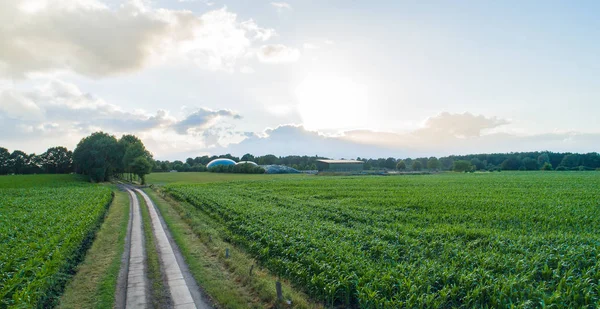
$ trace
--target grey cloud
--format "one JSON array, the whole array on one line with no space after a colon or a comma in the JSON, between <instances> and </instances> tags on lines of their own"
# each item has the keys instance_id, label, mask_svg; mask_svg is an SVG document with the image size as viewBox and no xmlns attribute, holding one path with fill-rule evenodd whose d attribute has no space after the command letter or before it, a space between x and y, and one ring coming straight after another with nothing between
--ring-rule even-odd
<instances>
[{"instance_id":1,"label":"grey cloud","mask_svg":"<svg viewBox=\"0 0 600 309\"><path fill-rule=\"evenodd\" d=\"M215 124L220 118L227 117L235 119L241 119L240 115L232 111L228 110L218 110L214 111L209 109L201 108L189 115L184 119L172 125L172 127L177 133L182 134L196 133L201 132Z\"/></svg>"},{"instance_id":2,"label":"grey cloud","mask_svg":"<svg viewBox=\"0 0 600 309\"><path fill-rule=\"evenodd\" d=\"M264 132L265 137L254 134L238 144L233 144L218 151L242 155L246 153L251 153L257 155L271 154L280 155L315 155L342 158L355 158L358 156L376 156L382 153L394 153L392 149L380 146L362 147L358 144L351 141L347 141L337 137L330 137L322 135L317 132L306 130L303 126L287 125L283 125L273 129L269 129Z\"/></svg>"}]
</instances>

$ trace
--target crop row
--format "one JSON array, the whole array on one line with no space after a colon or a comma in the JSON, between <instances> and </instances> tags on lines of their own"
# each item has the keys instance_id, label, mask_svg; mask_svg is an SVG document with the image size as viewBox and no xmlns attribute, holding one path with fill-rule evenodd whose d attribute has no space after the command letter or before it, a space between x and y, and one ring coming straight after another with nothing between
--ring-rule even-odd
<instances>
[{"instance_id":1,"label":"crop row","mask_svg":"<svg viewBox=\"0 0 600 309\"><path fill-rule=\"evenodd\" d=\"M0 215L0 308L10 307L21 308L46 307L52 306L61 290L92 241L96 230L99 225L112 198L110 188L93 185L81 185L74 182L62 186L54 184L50 186L30 186L26 188L0 188Z\"/></svg>"},{"instance_id":2,"label":"crop row","mask_svg":"<svg viewBox=\"0 0 600 309\"><path fill-rule=\"evenodd\" d=\"M430 176L320 178L193 185L175 184L164 188L172 195L210 214L226 226L229 239L243 246L272 271L290 280L327 305L368 308L432 308L561 307L596 307L600 302L600 213L598 191L600 176L596 173L548 174L539 173L503 174L453 174Z\"/></svg>"}]
</instances>

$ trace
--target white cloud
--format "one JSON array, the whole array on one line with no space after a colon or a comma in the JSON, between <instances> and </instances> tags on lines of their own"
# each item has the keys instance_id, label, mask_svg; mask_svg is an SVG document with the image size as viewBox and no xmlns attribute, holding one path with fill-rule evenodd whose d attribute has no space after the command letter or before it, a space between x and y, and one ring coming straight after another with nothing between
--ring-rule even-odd
<instances>
[{"instance_id":1,"label":"white cloud","mask_svg":"<svg viewBox=\"0 0 600 309\"><path fill-rule=\"evenodd\" d=\"M20 93L20 92L12 90L5 90L0 93L0 112L11 118L25 120L36 120L41 119L43 113L41 109L30 99Z\"/></svg>"},{"instance_id":2,"label":"white cloud","mask_svg":"<svg viewBox=\"0 0 600 309\"><path fill-rule=\"evenodd\" d=\"M304 43L303 46L304 49L307 50L314 49L318 49L319 47L317 45L310 43Z\"/></svg>"},{"instance_id":3,"label":"white cloud","mask_svg":"<svg viewBox=\"0 0 600 309\"><path fill-rule=\"evenodd\" d=\"M240 72L244 74L251 74L255 72L255 71L252 67L248 66L243 66L240 68Z\"/></svg>"},{"instance_id":4,"label":"white cloud","mask_svg":"<svg viewBox=\"0 0 600 309\"><path fill-rule=\"evenodd\" d=\"M273 44L269 45L265 45L261 47L258 53L258 58L261 62L270 63L284 63L295 62L299 60L300 56L300 51L294 48L288 47L284 45L280 44Z\"/></svg>"},{"instance_id":5,"label":"white cloud","mask_svg":"<svg viewBox=\"0 0 600 309\"><path fill-rule=\"evenodd\" d=\"M279 11L286 10L291 10L292 8L290 4L285 2L271 2L270 4L274 7Z\"/></svg>"},{"instance_id":6,"label":"white cloud","mask_svg":"<svg viewBox=\"0 0 600 309\"><path fill-rule=\"evenodd\" d=\"M23 78L27 73L70 70L90 77L101 77L136 71L150 64L183 56L211 69L231 70L237 60L249 50L253 43L267 40L275 34L274 30L260 27L252 20L238 22L237 15L224 8L197 16L191 11L154 8L141 1L130 1L116 7L110 7L99 1L89 0L82 1L68 0L31 0L26 2L2 1L0 20L6 21L0 24L0 76Z\"/></svg>"},{"instance_id":7,"label":"white cloud","mask_svg":"<svg viewBox=\"0 0 600 309\"><path fill-rule=\"evenodd\" d=\"M183 117L174 117L166 110L159 110L154 113L143 111L128 111L83 91L73 84L58 80L53 80L30 91L19 91L10 89L0 90L0 139L5 147L30 151L41 151L50 146L61 145L73 148L79 139L95 131L103 130L117 135L131 133L156 142L155 146L162 142L170 145L174 143L184 144L191 148L208 147L207 141L214 145L215 139L219 141L219 145L226 145L231 140L238 141L233 125L226 126L226 119L240 119L241 115L229 110L213 110L202 108L188 109L189 113ZM182 149L171 149L171 153Z\"/></svg>"}]
</instances>

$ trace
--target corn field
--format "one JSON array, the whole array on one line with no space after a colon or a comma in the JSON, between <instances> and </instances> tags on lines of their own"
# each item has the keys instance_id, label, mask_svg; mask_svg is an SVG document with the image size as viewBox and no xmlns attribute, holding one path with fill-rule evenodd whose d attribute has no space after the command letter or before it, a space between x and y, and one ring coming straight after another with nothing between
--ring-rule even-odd
<instances>
[{"instance_id":1,"label":"corn field","mask_svg":"<svg viewBox=\"0 0 600 309\"><path fill-rule=\"evenodd\" d=\"M504 173L446 174L427 176L363 177L320 177L191 185L175 184L164 187L169 194L207 213L224 225L227 239L243 247L271 271L287 279L329 307L368 308L597 308L600 304L600 172L542 173Z\"/></svg>"},{"instance_id":2,"label":"corn field","mask_svg":"<svg viewBox=\"0 0 600 309\"><path fill-rule=\"evenodd\" d=\"M73 176L6 176L0 180L0 308L39 308L52 307L78 262L82 259L86 249L92 244L95 230L99 227L112 196L110 188L70 180Z\"/></svg>"}]
</instances>

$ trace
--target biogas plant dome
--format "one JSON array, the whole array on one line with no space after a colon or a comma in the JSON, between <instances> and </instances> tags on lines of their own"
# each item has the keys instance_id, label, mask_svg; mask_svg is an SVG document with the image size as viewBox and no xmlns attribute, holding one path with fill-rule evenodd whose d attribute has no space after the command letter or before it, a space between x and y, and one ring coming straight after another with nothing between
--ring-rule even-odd
<instances>
[{"instance_id":1,"label":"biogas plant dome","mask_svg":"<svg viewBox=\"0 0 600 309\"><path fill-rule=\"evenodd\" d=\"M258 164L254 162L250 161L241 161L237 163L236 164L236 165L247 164L253 165L254 166L258 166Z\"/></svg>"},{"instance_id":2,"label":"biogas plant dome","mask_svg":"<svg viewBox=\"0 0 600 309\"><path fill-rule=\"evenodd\" d=\"M223 165L235 165L236 163L236 162L230 159L223 158L219 158L219 159L212 160L212 161L208 163L206 167L209 168L218 166Z\"/></svg>"}]
</instances>

